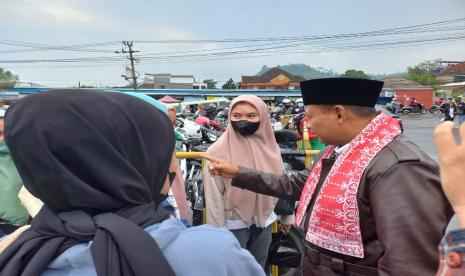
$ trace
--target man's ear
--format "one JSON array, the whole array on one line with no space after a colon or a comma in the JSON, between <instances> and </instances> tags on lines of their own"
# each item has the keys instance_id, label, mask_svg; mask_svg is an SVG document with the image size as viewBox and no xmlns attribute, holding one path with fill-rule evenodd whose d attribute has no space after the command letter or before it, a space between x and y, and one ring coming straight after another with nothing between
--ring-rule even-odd
<instances>
[{"instance_id":1,"label":"man's ear","mask_svg":"<svg viewBox=\"0 0 465 276\"><path fill-rule=\"evenodd\" d=\"M341 123L345 121L347 116L347 110L344 106L338 105L337 105L333 107L333 111L335 112L338 119L338 123Z\"/></svg>"}]
</instances>

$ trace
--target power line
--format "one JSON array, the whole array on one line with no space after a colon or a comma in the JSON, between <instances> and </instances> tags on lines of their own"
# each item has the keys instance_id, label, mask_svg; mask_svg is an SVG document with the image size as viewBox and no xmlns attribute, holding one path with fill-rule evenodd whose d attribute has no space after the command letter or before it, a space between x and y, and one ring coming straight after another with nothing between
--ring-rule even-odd
<instances>
[{"instance_id":1,"label":"power line","mask_svg":"<svg viewBox=\"0 0 465 276\"><path fill-rule=\"evenodd\" d=\"M175 52L171 55L161 53L140 55L141 60L145 61L154 60L162 60L195 57L201 58L211 56L224 56L238 54L248 54L264 52L279 52L296 50L307 47L317 47L331 48L344 46L344 44L333 44L313 42L307 42L303 43L280 44L269 47L249 48L224 48L223 50L233 49L233 51L205 50L195 51ZM460 40L465 33L454 33L440 36L427 36L405 39L391 40L393 39L364 42L352 43L353 44L346 43L346 47L360 47L360 45L369 49L370 45L376 46L380 43L391 44L412 44L420 42L435 42L443 40L453 41L454 40ZM75 58L55 59L43 59L21 60L1 60L0 63L41 63L45 62L64 63L82 63L87 62L110 63L119 63L127 59L120 57L109 56L107 57Z\"/></svg>"},{"instance_id":2,"label":"power line","mask_svg":"<svg viewBox=\"0 0 465 276\"><path fill-rule=\"evenodd\" d=\"M101 52L105 53L112 52L111 50L107 50L91 49L96 47L109 46L117 44L120 44L120 41L103 42L82 44L73 45L61 46L46 44L42 44L25 42L10 40L0 39L0 45L6 45L20 47L24 47L28 49L10 50L6 50L0 51L0 53L15 53L26 52L49 51L53 50L64 51L92 52Z\"/></svg>"},{"instance_id":3,"label":"power line","mask_svg":"<svg viewBox=\"0 0 465 276\"><path fill-rule=\"evenodd\" d=\"M151 62L189 62L203 60L223 60L245 56L250 58L280 54L313 53L343 51L356 51L408 47L436 43L442 43L463 40L465 26L455 24L465 22L465 18L452 20L373 31L357 33L317 36L236 39L220 40L190 40L162 41L166 42L183 42L187 43L198 42L267 42L265 43L211 49L171 52L151 53L140 55L140 60L147 64ZM98 57L65 58L59 59L0 60L0 63L38 63L80 63L80 65L68 67L91 67L93 62L102 66L118 66L127 58L114 56L102 56ZM115 44L115 42L92 43L64 46L60 49L68 49L83 50L87 47L96 47ZM23 43L16 41L10 41L0 40L0 42L15 44L31 47L48 47L51 45ZM141 43L161 42L160 41L137 41ZM129 61L135 62L135 58L128 56ZM132 63L131 68L134 72L131 77L135 77L135 71ZM377 37L386 38L381 40L371 40ZM56 49L56 45L49 49ZM422 34L429 34L420 36Z\"/></svg>"},{"instance_id":4,"label":"power line","mask_svg":"<svg viewBox=\"0 0 465 276\"><path fill-rule=\"evenodd\" d=\"M393 28L381 30L346 34L311 36L276 37L254 38L215 39L182 40L147 40L133 41L136 43L145 43L149 44L164 43L233 43L254 42L287 41L314 40L333 38L341 38L349 36L356 37L380 34L393 34L399 31L411 30L419 32L420 31L433 31L433 29L425 29L425 27L438 26L454 23L461 23L465 22L465 18L460 18L451 20L435 22L432 23L413 25ZM42 44L0 39L0 44L12 45L14 46L35 48L41 50L59 50L82 51L92 51L96 49L88 49L94 47L109 46L119 44L119 41L98 42L92 43L69 45L58 45ZM450 29L452 27L449 26L446 28Z\"/></svg>"},{"instance_id":5,"label":"power line","mask_svg":"<svg viewBox=\"0 0 465 276\"><path fill-rule=\"evenodd\" d=\"M209 61L230 60L258 58L276 56L277 54L281 55L298 54L318 54L328 52L345 52L371 50L376 50L409 47L430 44L440 44L464 39L464 36L451 39L442 39L434 41L418 41L410 44L404 43L401 44L397 42L393 45L379 43L376 45L360 45L357 47L353 45L351 46L340 46L332 48L328 47L319 47L314 49L302 50L285 50L275 51L267 53L265 52L245 55L240 53L235 53L235 55L224 55L195 57L181 57L174 59L151 59L145 60L144 64L181 63L189 63L203 61ZM112 62L113 63L108 62L104 64L71 65L39 67L21 67L24 68L76 68L99 67L106 67L121 66L121 64ZM10 68L20 68L15 66Z\"/></svg>"}]
</instances>

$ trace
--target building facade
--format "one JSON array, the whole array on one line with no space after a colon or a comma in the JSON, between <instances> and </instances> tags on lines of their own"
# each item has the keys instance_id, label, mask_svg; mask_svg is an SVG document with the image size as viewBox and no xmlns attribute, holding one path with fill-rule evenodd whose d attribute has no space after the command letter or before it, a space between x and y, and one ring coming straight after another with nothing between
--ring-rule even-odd
<instances>
[{"instance_id":1,"label":"building facade","mask_svg":"<svg viewBox=\"0 0 465 276\"><path fill-rule=\"evenodd\" d=\"M304 80L303 77L291 74L284 70L278 67L274 67L261 75L255 76L242 76L241 81L238 86L239 89L262 90L300 90L300 82Z\"/></svg>"},{"instance_id":2,"label":"building facade","mask_svg":"<svg viewBox=\"0 0 465 276\"><path fill-rule=\"evenodd\" d=\"M448 82L465 82L465 62L460 62L453 65L451 65L441 70L439 74L438 78L447 78L451 81Z\"/></svg>"},{"instance_id":3,"label":"building facade","mask_svg":"<svg viewBox=\"0 0 465 276\"><path fill-rule=\"evenodd\" d=\"M203 83L197 83L193 75L173 75L168 73L166 74L146 74L144 81L144 83L138 88L143 89L206 89L207 85Z\"/></svg>"},{"instance_id":4,"label":"building facade","mask_svg":"<svg viewBox=\"0 0 465 276\"><path fill-rule=\"evenodd\" d=\"M413 81L398 77L392 77L383 79L384 84L382 92L380 96L385 97L391 97L395 96L398 102L402 104L407 106L413 97L417 100L416 101L422 104L429 109L433 105L434 101L434 91L432 88Z\"/></svg>"}]
</instances>

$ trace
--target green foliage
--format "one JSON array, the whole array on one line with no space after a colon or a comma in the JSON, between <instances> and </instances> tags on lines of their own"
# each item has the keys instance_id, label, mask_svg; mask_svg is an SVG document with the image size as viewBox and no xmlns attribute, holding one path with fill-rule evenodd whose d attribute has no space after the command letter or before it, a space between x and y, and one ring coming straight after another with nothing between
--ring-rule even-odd
<instances>
[{"instance_id":1,"label":"green foliage","mask_svg":"<svg viewBox=\"0 0 465 276\"><path fill-rule=\"evenodd\" d=\"M9 71L6 71L2 68L0 68L0 89L2 89L11 88L15 86L16 82L18 82L19 78L17 75L15 75Z\"/></svg>"},{"instance_id":2,"label":"green foliage","mask_svg":"<svg viewBox=\"0 0 465 276\"><path fill-rule=\"evenodd\" d=\"M360 70L350 69L351 70L347 70L344 74L340 75L340 77L345 78L355 78L366 79L370 79L370 75L369 77L364 71Z\"/></svg>"},{"instance_id":3,"label":"green foliage","mask_svg":"<svg viewBox=\"0 0 465 276\"><path fill-rule=\"evenodd\" d=\"M231 77L223 86L222 84L222 89L235 89L237 88L233 80L232 79Z\"/></svg>"},{"instance_id":4,"label":"green foliage","mask_svg":"<svg viewBox=\"0 0 465 276\"><path fill-rule=\"evenodd\" d=\"M214 89L218 88L216 86L218 82L213 80L214 79L206 79L208 80L204 80L203 83L207 84L207 89Z\"/></svg>"},{"instance_id":5,"label":"green foliage","mask_svg":"<svg viewBox=\"0 0 465 276\"><path fill-rule=\"evenodd\" d=\"M305 64L289 64L287 65L278 65L278 67L286 71L291 74L301 76L305 79L313 79L318 78L333 77L338 76L336 72L319 67L315 68ZM273 68L263 65L260 71L256 75L260 75Z\"/></svg>"},{"instance_id":6,"label":"green foliage","mask_svg":"<svg viewBox=\"0 0 465 276\"><path fill-rule=\"evenodd\" d=\"M405 77L410 80L432 87L435 92L439 89L439 83L434 74L433 75L433 71L439 64L440 60L434 60L432 61L426 61L419 64L413 67L408 67L408 71Z\"/></svg>"},{"instance_id":7,"label":"green foliage","mask_svg":"<svg viewBox=\"0 0 465 276\"><path fill-rule=\"evenodd\" d=\"M463 98L463 94L459 92L453 92L451 95L451 97L457 102L455 103L459 103L461 98Z\"/></svg>"}]
</instances>

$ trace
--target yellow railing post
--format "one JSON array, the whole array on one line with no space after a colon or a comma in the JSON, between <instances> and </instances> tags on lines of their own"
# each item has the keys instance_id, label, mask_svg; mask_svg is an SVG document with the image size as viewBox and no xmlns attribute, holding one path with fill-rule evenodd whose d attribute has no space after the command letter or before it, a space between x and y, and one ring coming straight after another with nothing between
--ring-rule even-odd
<instances>
[{"instance_id":1,"label":"yellow railing post","mask_svg":"<svg viewBox=\"0 0 465 276\"><path fill-rule=\"evenodd\" d=\"M203 224L206 224L206 207L204 207L203 210ZM201 167L202 165L202 172L204 171L205 161L202 157ZM206 206L205 194L204 197L204 201L205 205L203 206ZM204 186L204 190L205 192L205 188Z\"/></svg>"},{"instance_id":2,"label":"yellow railing post","mask_svg":"<svg viewBox=\"0 0 465 276\"><path fill-rule=\"evenodd\" d=\"M310 135L308 131L307 123L305 120L302 131L303 133L303 142L302 140L303 146L303 150L311 150L310 141Z\"/></svg>"},{"instance_id":3,"label":"yellow railing post","mask_svg":"<svg viewBox=\"0 0 465 276\"><path fill-rule=\"evenodd\" d=\"M317 155L321 151L317 150L306 150L305 163L306 168L310 168L311 164L311 157Z\"/></svg>"},{"instance_id":4,"label":"yellow railing post","mask_svg":"<svg viewBox=\"0 0 465 276\"><path fill-rule=\"evenodd\" d=\"M283 127L295 116L293 115L283 115L282 117L281 115L280 122Z\"/></svg>"},{"instance_id":5,"label":"yellow railing post","mask_svg":"<svg viewBox=\"0 0 465 276\"><path fill-rule=\"evenodd\" d=\"M279 271L278 266L274 265L272 265L271 268L272 276L277 276L279 275ZM278 231L278 224L277 219L272 225L272 233L277 233Z\"/></svg>"}]
</instances>

